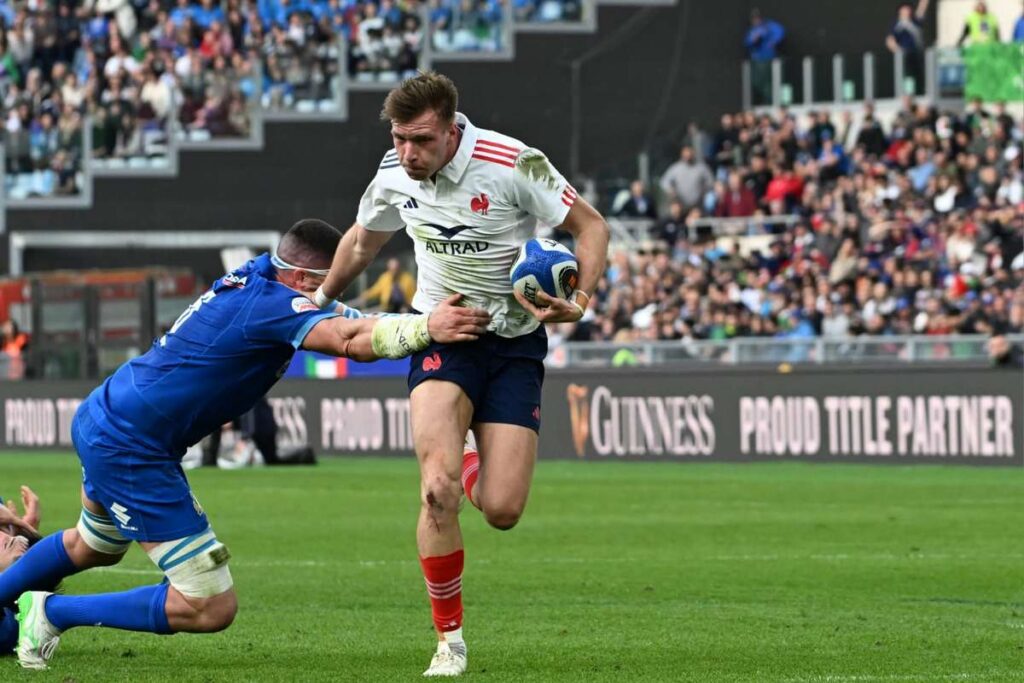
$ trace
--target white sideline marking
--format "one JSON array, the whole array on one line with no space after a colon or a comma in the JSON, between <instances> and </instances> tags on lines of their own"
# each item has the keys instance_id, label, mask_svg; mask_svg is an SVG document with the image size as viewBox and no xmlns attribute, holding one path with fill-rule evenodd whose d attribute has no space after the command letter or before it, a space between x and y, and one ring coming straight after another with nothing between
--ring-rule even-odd
<instances>
[{"instance_id":1,"label":"white sideline marking","mask_svg":"<svg viewBox=\"0 0 1024 683\"><path fill-rule=\"evenodd\" d=\"M839 562L852 561L902 561L925 562L957 560L1010 559L1024 559L1024 554L1001 554L997 556L986 556L974 554L947 554L909 553L904 554L888 553L864 554L832 554L786 555L770 554L693 556L686 558L685 562L758 562L803 561ZM240 559L232 560L232 566L239 568L315 568L337 566L357 566L365 568L418 565L416 560L253 560ZM638 560L631 558L590 558L566 557L562 558L503 558L497 561L486 558L473 560L472 565L511 564L540 565L609 564L634 564ZM160 574L157 569L132 568L114 566L95 568L95 571L126 574ZM1024 628L1022 624L1014 628Z\"/></svg>"},{"instance_id":2,"label":"white sideline marking","mask_svg":"<svg viewBox=\"0 0 1024 683\"><path fill-rule=\"evenodd\" d=\"M147 569L142 569L113 566L106 567L96 567L88 571L102 573L130 574L145 575L161 575L162 573L157 568Z\"/></svg>"}]
</instances>

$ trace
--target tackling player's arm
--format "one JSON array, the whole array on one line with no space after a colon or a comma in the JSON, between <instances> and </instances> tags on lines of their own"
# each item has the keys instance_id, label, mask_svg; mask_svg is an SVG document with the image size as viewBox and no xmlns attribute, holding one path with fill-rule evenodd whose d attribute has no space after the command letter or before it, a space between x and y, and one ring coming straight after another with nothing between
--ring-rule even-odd
<instances>
[{"instance_id":1,"label":"tackling player's arm","mask_svg":"<svg viewBox=\"0 0 1024 683\"><path fill-rule=\"evenodd\" d=\"M485 310L458 306L462 295L456 294L445 300L429 314L396 316L380 318L358 318L332 317L316 323L301 342L301 348L360 361L371 361L380 358L401 358L426 348L431 342L450 343L475 340L485 333L491 317Z\"/></svg>"}]
</instances>

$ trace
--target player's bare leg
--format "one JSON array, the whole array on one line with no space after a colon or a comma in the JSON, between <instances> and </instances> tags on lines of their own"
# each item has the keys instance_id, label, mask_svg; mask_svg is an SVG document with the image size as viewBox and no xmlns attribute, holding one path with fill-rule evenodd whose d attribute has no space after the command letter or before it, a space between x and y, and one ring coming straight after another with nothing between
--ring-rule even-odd
<instances>
[{"instance_id":1,"label":"player's bare leg","mask_svg":"<svg viewBox=\"0 0 1024 683\"><path fill-rule=\"evenodd\" d=\"M410 395L411 417L414 441L421 472L421 507L417 528L417 546L431 604L434 622L438 635L438 648L429 668L424 672L424 676L458 676L466 669L466 647L462 637L461 577L463 566L463 544L458 519L458 509L461 493L460 476L464 441L473 413L472 403L460 387L454 383L430 379L418 385Z\"/></svg>"},{"instance_id":2,"label":"player's bare leg","mask_svg":"<svg viewBox=\"0 0 1024 683\"><path fill-rule=\"evenodd\" d=\"M229 587L212 595L198 595L198 593L211 593L218 589L208 587L212 581L223 580L216 578L214 572L206 569L212 579L199 582L193 588L194 595L185 595L173 584L169 587L164 605L169 628L174 632L205 633L217 632L226 629L233 621L238 609L237 596L233 587ZM219 545L222 551L212 556L207 564L218 569L226 565L229 555L225 546ZM167 544L144 542L139 544L146 553L152 558L162 545Z\"/></svg>"},{"instance_id":3,"label":"player's bare leg","mask_svg":"<svg viewBox=\"0 0 1024 683\"><path fill-rule=\"evenodd\" d=\"M538 435L534 430L518 425L499 423L474 423L473 428L479 453L479 475L467 496L483 513L489 524L497 529L506 530L513 528L518 522L526 506L537 455Z\"/></svg>"}]
</instances>

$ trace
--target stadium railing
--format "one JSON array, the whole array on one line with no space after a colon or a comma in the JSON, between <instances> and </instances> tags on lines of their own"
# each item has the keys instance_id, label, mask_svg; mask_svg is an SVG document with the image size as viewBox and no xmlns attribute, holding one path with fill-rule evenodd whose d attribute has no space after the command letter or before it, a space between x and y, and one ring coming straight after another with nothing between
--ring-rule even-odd
<instances>
[{"instance_id":1,"label":"stadium railing","mask_svg":"<svg viewBox=\"0 0 1024 683\"><path fill-rule=\"evenodd\" d=\"M960 49L931 47L926 50L921 65L912 65L902 52L893 53L888 50L858 54L835 54L828 57L785 57L766 62L744 61L742 69L742 100L744 109L825 103L838 104L852 102L897 99L903 95L926 96L932 100L963 97L965 80L964 61Z\"/></svg>"},{"instance_id":2,"label":"stadium railing","mask_svg":"<svg viewBox=\"0 0 1024 683\"><path fill-rule=\"evenodd\" d=\"M723 218L708 217L692 220L687 223L687 236L690 241L734 237L772 236L799 222L801 217L795 214L773 216L754 216ZM658 222L649 219L637 218L609 217L607 221L611 230L613 245L637 249L657 239L654 233Z\"/></svg>"},{"instance_id":3,"label":"stadium railing","mask_svg":"<svg viewBox=\"0 0 1024 683\"><path fill-rule=\"evenodd\" d=\"M889 363L896 365L911 363L956 361L967 362L981 362L987 359L987 344L989 337L982 335L914 336L855 336L840 338L736 338L725 340L659 341L627 343L605 342L567 342L554 347L546 362L553 367L586 367L645 366L716 363L730 365L759 364L845 364L868 363L875 365ZM1012 342L1024 345L1024 334L1007 337Z\"/></svg>"}]
</instances>

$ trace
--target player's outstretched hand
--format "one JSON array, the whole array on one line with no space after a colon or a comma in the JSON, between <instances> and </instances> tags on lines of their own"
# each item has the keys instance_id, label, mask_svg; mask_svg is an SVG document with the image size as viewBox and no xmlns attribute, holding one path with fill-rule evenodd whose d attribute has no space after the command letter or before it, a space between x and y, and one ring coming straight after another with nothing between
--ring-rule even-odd
<instances>
[{"instance_id":1,"label":"player's outstretched hand","mask_svg":"<svg viewBox=\"0 0 1024 683\"><path fill-rule=\"evenodd\" d=\"M458 302L462 299L462 294L455 294L442 301L431 313L428 320L428 329L431 339L436 342L445 343L468 341L477 339L486 332L490 319L489 313L484 309L461 307Z\"/></svg>"},{"instance_id":2,"label":"player's outstretched hand","mask_svg":"<svg viewBox=\"0 0 1024 683\"><path fill-rule=\"evenodd\" d=\"M35 527L25 522L22 518L18 516L13 501L8 501L7 505L0 505L0 530L5 530L14 535L22 535L32 540L38 540L41 536Z\"/></svg>"},{"instance_id":3,"label":"player's outstretched hand","mask_svg":"<svg viewBox=\"0 0 1024 683\"><path fill-rule=\"evenodd\" d=\"M515 295L520 304L538 320L545 323L577 322L583 317L583 309L576 304L564 299L552 297L542 291L537 292L536 300L539 305L534 305L519 292L515 291Z\"/></svg>"},{"instance_id":4,"label":"player's outstretched hand","mask_svg":"<svg viewBox=\"0 0 1024 683\"><path fill-rule=\"evenodd\" d=\"M38 496L29 486L21 485L20 490L24 512L22 519L25 523L34 528L38 529L40 523L39 500Z\"/></svg>"}]
</instances>

